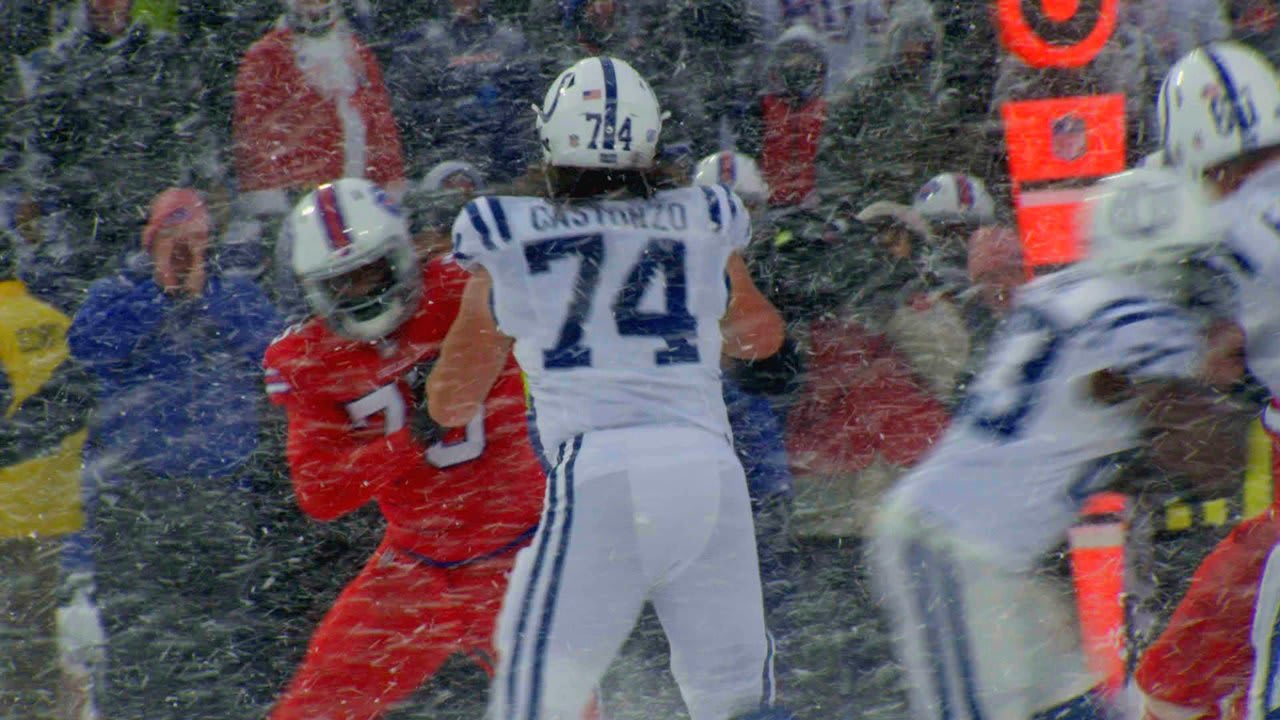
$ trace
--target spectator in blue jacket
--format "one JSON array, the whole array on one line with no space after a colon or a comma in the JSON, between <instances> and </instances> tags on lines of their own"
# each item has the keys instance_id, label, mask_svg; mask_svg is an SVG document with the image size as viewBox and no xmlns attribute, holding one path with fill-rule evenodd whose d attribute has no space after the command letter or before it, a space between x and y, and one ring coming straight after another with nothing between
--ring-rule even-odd
<instances>
[{"instance_id":1,"label":"spectator in blue jacket","mask_svg":"<svg viewBox=\"0 0 1280 720\"><path fill-rule=\"evenodd\" d=\"M209 216L201 197L190 189L169 189L153 200L140 252L120 275L94 282L67 335L71 353L98 379L97 405L85 454L86 469L97 494L90 504L90 524L98 570L98 596L107 636L107 675L100 707L105 717L173 718L250 716L235 678L249 659L236 657L237 626L248 626L240 600L248 584L240 567L254 555L254 505L242 470L259 444L259 364L266 347L280 327L266 294L246 278L225 278L210 268L205 256L210 234Z\"/></svg>"},{"instance_id":2,"label":"spectator in blue jacket","mask_svg":"<svg viewBox=\"0 0 1280 720\"><path fill-rule=\"evenodd\" d=\"M540 100L542 89L524 34L517 27L493 17L490 0L451 0L452 13L448 19L433 19L395 39L385 77L396 115L403 127L414 131L402 133L409 176L419 177L438 162L459 157L475 158L483 175L496 182L507 181L522 173L537 149L529 130L531 102Z\"/></svg>"}]
</instances>

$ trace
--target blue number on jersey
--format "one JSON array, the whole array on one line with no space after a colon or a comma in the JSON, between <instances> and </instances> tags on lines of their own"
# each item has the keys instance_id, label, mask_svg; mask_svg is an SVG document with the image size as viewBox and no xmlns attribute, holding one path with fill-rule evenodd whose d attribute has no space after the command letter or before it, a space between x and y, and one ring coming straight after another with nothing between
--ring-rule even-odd
<instances>
[{"instance_id":1,"label":"blue number on jersey","mask_svg":"<svg viewBox=\"0 0 1280 720\"><path fill-rule=\"evenodd\" d=\"M549 272L551 262L577 254L580 260L568 312L555 346L543 352L544 367L548 369L587 367L591 365L591 350L582 344L582 324L589 313L599 281L600 271L604 258L604 248L602 234L593 234L552 238L525 246L525 255L531 275Z\"/></svg>"},{"instance_id":2,"label":"blue number on jersey","mask_svg":"<svg viewBox=\"0 0 1280 720\"><path fill-rule=\"evenodd\" d=\"M969 420L976 427L1003 441L1015 439L1020 435L1026 420L1038 402L1038 385L1044 379L1056 357L1062 341L1062 334L1044 313L1030 306L1015 311L1008 319L1003 340L990 357L999 363L984 370L978 381L995 377L1002 387L975 387L959 411L960 416ZM993 397L998 393L1008 393L1008 397Z\"/></svg>"},{"instance_id":3,"label":"blue number on jersey","mask_svg":"<svg viewBox=\"0 0 1280 720\"><path fill-rule=\"evenodd\" d=\"M700 358L696 344L697 321L687 310L687 285L684 243L671 239L654 239L649 242L613 304L613 310L619 334L626 336L657 336L666 341L668 349L655 352L655 362L659 365L698 362ZM665 313L643 312L638 306L645 291L659 270L665 278Z\"/></svg>"},{"instance_id":4,"label":"blue number on jersey","mask_svg":"<svg viewBox=\"0 0 1280 720\"><path fill-rule=\"evenodd\" d=\"M662 365L699 362L700 357L696 344L697 321L688 310L688 292L685 243L672 239L651 239L611 305L618 333L624 336L657 336L667 343L667 349L655 351L655 364ZM590 313L605 256L605 248L601 234L552 238L528 244L524 250L531 275L548 272L552 261L578 255L580 262L568 311L555 346L543 352L544 369L562 369L591 366L591 350L583 344L583 323ZM665 313L647 312L639 309L639 302L659 271L665 280Z\"/></svg>"}]
</instances>

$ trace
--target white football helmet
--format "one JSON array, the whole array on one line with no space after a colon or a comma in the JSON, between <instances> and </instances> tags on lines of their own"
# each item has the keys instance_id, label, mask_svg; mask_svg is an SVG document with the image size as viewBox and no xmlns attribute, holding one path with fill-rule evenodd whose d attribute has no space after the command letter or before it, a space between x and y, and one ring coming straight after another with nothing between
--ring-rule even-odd
<instances>
[{"instance_id":1,"label":"white football helmet","mask_svg":"<svg viewBox=\"0 0 1280 720\"><path fill-rule=\"evenodd\" d=\"M1189 256L1206 251L1219 241L1220 232L1212 194L1204 183L1169 168L1149 167L1130 170L1103 179L1087 191L1082 209L1082 226L1088 228L1089 250L1085 261L1105 271L1124 272L1156 270L1177 264Z\"/></svg>"},{"instance_id":2,"label":"white football helmet","mask_svg":"<svg viewBox=\"0 0 1280 720\"><path fill-rule=\"evenodd\" d=\"M1240 43L1227 41L1214 43L1195 49L1176 62L1167 74L1158 95L1158 111L1166 162L1198 178L1209 168L1253 151L1280 143L1280 80L1275 69L1262 55Z\"/></svg>"},{"instance_id":3,"label":"white football helmet","mask_svg":"<svg viewBox=\"0 0 1280 720\"><path fill-rule=\"evenodd\" d=\"M767 202L769 195L769 188L755 160L747 155L730 151L721 151L705 157L697 164L693 181L694 185L705 186L723 184L736 192L748 205L762 205Z\"/></svg>"},{"instance_id":4,"label":"white football helmet","mask_svg":"<svg viewBox=\"0 0 1280 720\"><path fill-rule=\"evenodd\" d=\"M652 166L665 115L648 83L625 61L605 56L581 60L560 74L547 92L543 105L537 112L537 127L545 164L558 167L616 169L646 169Z\"/></svg>"},{"instance_id":5,"label":"white football helmet","mask_svg":"<svg viewBox=\"0 0 1280 720\"><path fill-rule=\"evenodd\" d=\"M485 188L485 179L479 170L469 162L461 160L449 160L435 164L423 178L418 187L422 192L433 193L445 191L453 189L445 186L457 182L465 185L469 184L471 193L482 192Z\"/></svg>"},{"instance_id":6,"label":"white football helmet","mask_svg":"<svg viewBox=\"0 0 1280 720\"><path fill-rule=\"evenodd\" d=\"M319 186L300 201L285 221L281 241L291 243L291 265L313 313L323 318L335 332L360 341L375 341L391 333L416 309L421 291L421 274L403 213L381 188L367 180L348 178Z\"/></svg>"},{"instance_id":7,"label":"white football helmet","mask_svg":"<svg viewBox=\"0 0 1280 720\"><path fill-rule=\"evenodd\" d=\"M932 178L918 190L911 206L925 219L931 222L961 222L979 224L989 224L995 222L994 202L981 180L959 173L943 173Z\"/></svg>"}]
</instances>

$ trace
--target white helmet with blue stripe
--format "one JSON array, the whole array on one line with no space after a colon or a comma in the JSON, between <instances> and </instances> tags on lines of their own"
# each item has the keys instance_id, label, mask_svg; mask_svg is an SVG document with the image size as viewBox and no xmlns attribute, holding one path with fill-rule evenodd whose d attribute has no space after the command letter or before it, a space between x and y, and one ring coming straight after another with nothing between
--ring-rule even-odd
<instances>
[{"instance_id":1,"label":"white helmet with blue stripe","mask_svg":"<svg viewBox=\"0 0 1280 720\"><path fill-rule=\"evenodd\" d=\"M705 186L723 184L738 194L742 200L752 206L763 205L767 202L770 192L769 187L755 160L747 155L731 151L721 151L703 158L696 167L694 185Z\"/></svg>"},{"instance_id":2,"label":"white helmet with blue stripe","mask_svg":"<svg viewBox=\"0 0 1280 720\"><path fill-rule=\"evenodd\" d=\"M1198 178L1208 169L1260 149L1280 144L1280 78L1275 69L1262 55L1240 43L1225 40L1194 49L1173 65L1166 76L1158 97L1158 109L1166 163Z\"/></svg>"},{"instance_id":3,"label":"white helmet with blue stripe","mask_svg":"<svg viewBox=\"0 0 1280 720\"><path fill-rule=\"evenodd\" d=\"M537 127L545 164L557 167L614 169L647 169L653 165L664 116L650 86L638 72L625 61L605 56L583 59L560 74L548 91L541 109L537 108Z\"/></svg>"},{"instance_id":4,"label":"white helmet with blue stripe","mask_svg":"<svg viewBox=\"0 0 1280 720\"><path fill-rule=\"evenodd\" d=\"M420 271L403 212L380 187L365 179L349 178L323 184L301 199L284 222L280 242L289 244L291 265L313 313L325 319L331 330L360 342L379 340L395 330L417 307L422 282Z\"/></svg>"}]
</instances>

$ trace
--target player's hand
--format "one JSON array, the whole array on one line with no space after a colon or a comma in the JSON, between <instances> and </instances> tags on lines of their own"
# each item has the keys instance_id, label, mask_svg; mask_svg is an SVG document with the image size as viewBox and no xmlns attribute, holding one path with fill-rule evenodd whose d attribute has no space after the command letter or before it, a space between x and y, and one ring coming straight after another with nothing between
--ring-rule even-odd
<instances>
[{"instance_id":1,"label":"player's hand","mask_svg":"<svg viewBox=\"0 0 1280 720\"><path fill-rule=\"evenodd\" d=\"M444 430L441 426L432 419L427 411L424 404L414 406L410 412L407 425L411 436L424 447L428 448L441 440Z\"/></svg>"}]
</instances>

